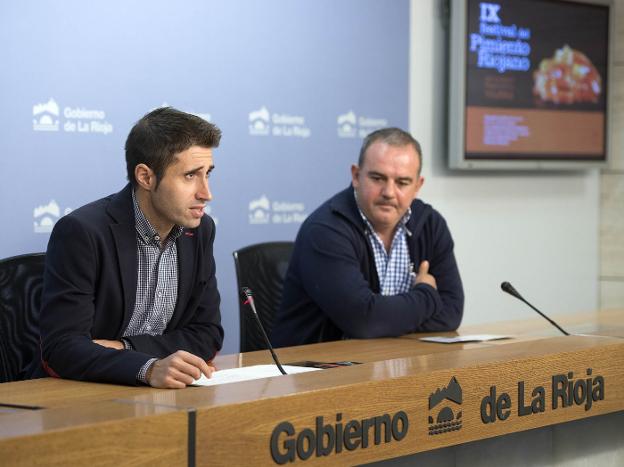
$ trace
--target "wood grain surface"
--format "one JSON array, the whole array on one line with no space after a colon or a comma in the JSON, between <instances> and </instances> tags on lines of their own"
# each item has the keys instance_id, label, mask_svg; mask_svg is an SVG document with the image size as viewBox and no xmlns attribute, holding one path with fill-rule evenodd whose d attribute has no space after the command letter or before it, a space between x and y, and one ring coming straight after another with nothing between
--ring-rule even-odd
<instances>
[{"instance_id":1,"label":"wood grain surface","mask_svg":"<svg viewBox=\"0 0 624 467\"><path fill-rule=\"evenodd\" d=\"M180 410L155 406L144 406L125 403L101 401L95 404L78 405L70 407L16 413L0 416L0 465L7 466L55 465L60 466L138 465L165 466L188 465L188 412Z\"/></svg>"},{"instance_id":2,"label":"wood grain surface","mask_svg":"<svg viewBox=\"0 0 624 467\"><path fill-rule=\"evenodd\" d=\"M295 456L296 463L313 464L354 465L444 447L611 412L624 410L624 310L567 316L559 323L570 332L595 335L562 337L539 317L522 321L463 327L455 334L495 333L512 335L512 339L478 343L445 345L421 342L418 334L392 339L338 341L276 350L284 364L304 360L361 362L354 366L217 386L169 390L78 382L47 378L39 380L0 384L0 457L3 465L30 465L41 461L44 452L46 465L117 465L121 463L161 465L187 464L194 457L199 465L274 465L299 450L305 460ZM220 356L214 361L219 369L271 363L268 352L258 352ZM274 436L274 458L271 453L272 436L277 426L288 422L295 434L284 431ZM332 447L326 430L339 431ZM196 414L196 431L189 421L189 412ZM572 384L571 404L567 405L569 380ZM196 448L189 452L189 432ZM37 406L41 410L25 410L26 406ZM386 421L395 419L395 431ZM375 429L381 437L375 444ZM309 445L320 437L320 445ZM578 402L574 401L575 383Z\"/></svg>"}]
</instances>

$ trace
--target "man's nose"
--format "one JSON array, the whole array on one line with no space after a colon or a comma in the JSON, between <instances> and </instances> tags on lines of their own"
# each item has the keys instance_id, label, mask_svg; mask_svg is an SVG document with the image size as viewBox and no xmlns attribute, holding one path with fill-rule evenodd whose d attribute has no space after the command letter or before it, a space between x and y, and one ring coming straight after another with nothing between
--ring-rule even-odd
<instances>
[{"instance_id":1,"label":"man's nose","mask_svg":"<svg viewBox=\"0 0 624 467\"><path fill-rule=\"evenodd\" d=\"M382 190L382 196L386 197L387 198L391 198L395 197L396 187L394 183L395 182L389 181L383 185Z\"/></svg>"},{"instance_id":2,"label":"man's nose","mask_svg":"<svg viewBox=\"0 0 624 467\"><path fill-rule=\"evenodd\" d=\"M201 182L200 180L200 185L196 194L196 198L201 199L199 200L211 201L212 199L212 194L210 190L209 183L207 178L203 178Z\"/></svg>"}]
</instances>

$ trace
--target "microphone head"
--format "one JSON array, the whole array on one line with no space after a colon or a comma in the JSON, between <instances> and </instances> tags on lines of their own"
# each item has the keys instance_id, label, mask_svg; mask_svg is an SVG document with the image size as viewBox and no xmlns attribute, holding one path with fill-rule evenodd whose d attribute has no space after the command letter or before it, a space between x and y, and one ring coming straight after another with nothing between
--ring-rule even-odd
<instances>
[{"instance_id":1,"label":"microphone head","mask_svg":"<svg viewBox=\"0 0 624 467\"><path fill-rule=\"evenodd\" d=\"M517 291L509 282L506 281L501 283L501 289L505 292L517 298L522 298L520 294Z\"/></svg>"}]
</instances>

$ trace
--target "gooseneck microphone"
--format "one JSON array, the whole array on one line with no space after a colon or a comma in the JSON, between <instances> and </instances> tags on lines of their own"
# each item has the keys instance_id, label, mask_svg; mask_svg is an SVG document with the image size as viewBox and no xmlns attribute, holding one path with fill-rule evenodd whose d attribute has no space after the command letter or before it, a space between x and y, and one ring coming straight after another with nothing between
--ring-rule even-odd
<instances>
[{"instance_id":1,"label":"gooseneck microphone","mask_svg":"<svg viewBox=\"0 0 624 467\"><path fill-rule=\"evenodd\" d=\"M567 332L556 323L522 297L518 291L508 282L501 282L501 289L505 292L513 296L526 304L534 310L554 326L561 332L565 335L569 337L569 333Z\"/></svg>"},{"instance_id":2,"label":"gooseneck microphone","mask_svg":"<svg viewBox=\"0 0 624 467\"><path fill-rule=\"evenodd\" d=\"M247 287L242 287L241 290L242 296L244 300L244 304L249 304L261 332L274 361L279 370L283 375L287 374L281 365L277 356L274 351L269 339L261 322L254 303L253 293L251 289Z\"/></svg>"}]
</instances>

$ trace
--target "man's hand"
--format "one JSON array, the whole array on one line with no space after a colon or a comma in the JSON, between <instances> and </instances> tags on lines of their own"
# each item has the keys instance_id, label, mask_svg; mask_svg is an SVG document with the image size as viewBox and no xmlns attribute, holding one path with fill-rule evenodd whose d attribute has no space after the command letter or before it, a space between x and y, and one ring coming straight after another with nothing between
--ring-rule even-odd
<instances>
[{"instance_id":1,"label":"man's hand","mask_svg":"<svg viewBox=\"0 0 624 467\"><path fill-rule=\"evenodd\" d=\"M215 368L199 357L185 351L180 350L165 358L157 361L148 370L146 379L150 386L157 388L183 388L192 383L194 380L199 379L202 373L209 378L215 370Z\"/></svg>"},{"instance_id":2,"label":"man's hand","mask_svg":"<svg viewBox=\"0 0 624 467\"><path fill-rule=\"evenodd\" d=\"M125 347L121 341L112 340L100 339L94 339L93 342L99 345L109 348L120 350L124 350Z\"/></svg>"},{"instance_id":3,"label":"man's hand","mask_svg":"<svg viewBox=\"0 0 624 467\"><path fill-rule=\"evenodd\" d=\"M429 274L429 261L422 261L419 267L418 274L416 275L415 282L416 284L420 283L424 283L428 284L437 290L437 285L435 277Z\"/></svg>"}]
</instances>

